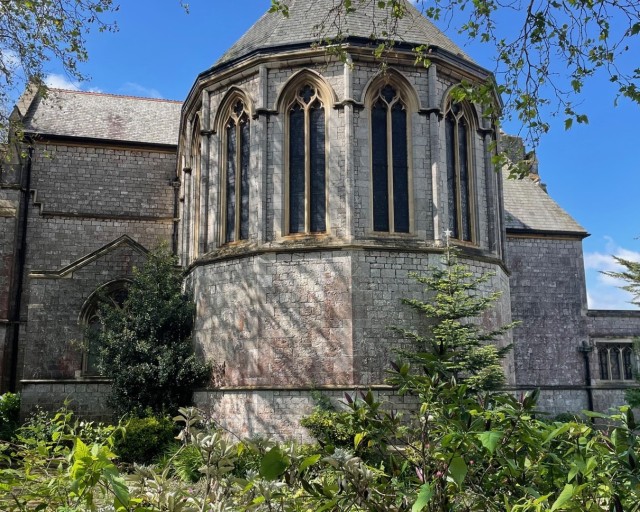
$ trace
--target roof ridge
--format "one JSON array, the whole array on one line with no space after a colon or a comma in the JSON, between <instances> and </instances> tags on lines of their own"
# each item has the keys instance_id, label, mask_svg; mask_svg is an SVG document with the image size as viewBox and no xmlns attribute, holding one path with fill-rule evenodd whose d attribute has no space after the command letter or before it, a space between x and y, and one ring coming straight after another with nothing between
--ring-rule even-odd
<instances>
[{"instance_id":1,"label":"roof ridge","mask_svg":"<svg viewBox=\"0 0 640 512\"><path fill-rule=\"evenodd\" d=\"M65 93L70 93L87 95L102 96L107 96L126 99L141 100L157 102L161 102L182 104L184 102L180 100L176 100L161 98L154 98L139 96L110 93L101 92L93 91L87 91L71 89L48 87L47 90Z\"/></svg>"}]
</instances>

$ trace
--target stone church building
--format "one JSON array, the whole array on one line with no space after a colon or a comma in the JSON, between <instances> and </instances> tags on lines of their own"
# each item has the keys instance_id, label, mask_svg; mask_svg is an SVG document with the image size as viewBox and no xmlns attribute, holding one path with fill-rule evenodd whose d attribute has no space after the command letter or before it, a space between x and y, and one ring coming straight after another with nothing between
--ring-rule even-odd
<instances>
[{"instance_id":1,"label":"stone church building","mask_svg":"<svg viewBox=\"0 0 640 512\"><path fill-rule=\"evenodd\" d=\"M552 413L590 409L603 410L621 402L638 363L630 342L640 333L640 312L588 310L581 241L589 234L548 196L532 158L529 178L508 181L495 171L491 160L495 140L514 158L525 157L520 141L501 135L479 105L453 101L450 92L459 82L485 83L492 76L407 3L408 15L394 22L384 10L359 11L340 20L345 60L316 46L317 27L334 1L289 0L289 17L268 12L210 68L199 74L184 103L65 90L50 90L46 98L27 90L12 114L21 121L29 144L13 150L0 169L0 380L3 390L21 390L25 412L37 404L54 409L68 396L87 417L104 416L107 381L96 373L94 354L83 346L83 331L95 321L97 295L105 292L117 301L135 266L141 265L148 250L165 240L179 256L197 304L195 339L197 350L216 365L210 386L196 393L197 404L211 407L219 421L240 434L298 435L298 418L312 409L314 389L339 398L347 389L368 388L393 396L383 377L400 341L388 326L415 326L418 321L400 299L421 296L422 288L409 275L439 262L446 232L461 251L461 260L476 273L493 273L486 290L503 292L496 306L481 319L487 328L517 320L522 323L503 341L514 345L505 365L510 390L542 389L540 407ZM372 26L381 33L392 25L398 36L383 70L373 55ZM425 44L431 66L415 65L414 47ZM324 34L332 37L338 29L331 24Z\"/></svg>"}]
</instances>

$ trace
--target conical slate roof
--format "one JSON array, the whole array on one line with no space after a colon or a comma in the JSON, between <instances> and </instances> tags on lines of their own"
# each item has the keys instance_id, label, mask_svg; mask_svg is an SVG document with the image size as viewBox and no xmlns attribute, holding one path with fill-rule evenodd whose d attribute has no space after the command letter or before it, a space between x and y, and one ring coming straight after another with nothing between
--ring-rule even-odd
<instances>
[{"instance_id":1,"label":"conical slate roof","mask_svg":"<svg viewBox=\"0 0 640 512\"><path fill-rule=\"evenodd\" d=\"M257 51L298 45L311 44L325 38L335 38L338 34L353 39L384 38L384 33L397 34L397 42L415 45L426 45L438 47L472 61L463 51L419 12L408 0L401 0L406 4L407 12L405 16L399 19L394 18L387 9L380 9L376 0L367 1L354 12L337 19L331 13L331 9L339 5L339 0L287 0L289 11L288 18L281 13L266 12L218 61L216 66L230 62Z\"/></svg>"}]
</instances>

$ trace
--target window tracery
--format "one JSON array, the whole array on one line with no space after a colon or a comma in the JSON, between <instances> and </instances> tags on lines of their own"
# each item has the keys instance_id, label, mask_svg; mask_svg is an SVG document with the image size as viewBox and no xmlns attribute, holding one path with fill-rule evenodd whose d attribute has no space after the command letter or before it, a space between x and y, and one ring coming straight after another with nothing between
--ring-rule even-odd
<instances>
[{"instance_id":1,"label":"window tracery","mask_svg":"<svg viewBox=\"0 0 640 512\"><path fill-rule=\"evenodd\" d=\"M247 107L243 101L239 99L232 104L224 126L223 156L223 181L222 236L223 244L248 239L249 235L249 176L250 154L250 118Z\"/></svg>"},{"instance_id":2,"label":"window tracery","mask_svg":"<svg viewBox=\"0 0 640 512\"><path fill-rule=\"evenodd\" d=\"M617 380L630 381L634 380L634 374L636 359L633 349L632 343L608 343L598 342L597 345L598 360L601 380Z\"/></svg>"},{"instance_id":3,"label":"window tracery","mask_svg":"<svg viewBox=\"0 0 640 512\"><path fill-rule=\"evenodd\" d=\"M452 238L469 242L474 241L473 216L472 212L473 204L472 198L473 182L472 178L471 133L471 124L466 111L460 103L450 102L445 115L446 174L447 178L448 202L447 206L448 212L448 227Z\"/></svg>"},{"instance_id":4,"label":"window tracery","mask_svg":"<svg viewBox=\"0 0 640 512\"><path fill-rule=\"evenodd\" d=\"M326 120L325 105L318 88L309 82L305 82L297 88L295 95L287 107L288 135L288 195L287 202L288 220L287 233L292 234L325 232L327 227L326 210Z\"/></svg>"},{"instance_id":5,"label":"window tracery","mask_svg":"<svg viewBox=\"0 0 640 512\"><path fill-rule=\"evenodd\" d=\"M409 184L408 131L407 106L399 91L389 83L379 88L372 102L371 109L372 200L373 208L373 231L396 233L410 233Z\"/></svg>"}]
</instances>

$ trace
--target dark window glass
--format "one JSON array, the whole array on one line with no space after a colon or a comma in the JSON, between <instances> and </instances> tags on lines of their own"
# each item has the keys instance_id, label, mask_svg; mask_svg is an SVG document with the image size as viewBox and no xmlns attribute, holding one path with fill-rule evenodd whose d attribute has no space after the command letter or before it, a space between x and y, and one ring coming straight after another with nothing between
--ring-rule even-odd
<instances>
[{"instance_id":1,"label":"dark window glass","mask_svg":"<svg viewBox=\"0 0 640 512\"><path fill-rule=\"evenodd\" d=\"M633 380L632 357L632 347L625 347L622 352L623 359L624 377L625 380Z\"/></svg>"},{"instance_id":2,"label":"dark window glass","mask_svg":"<svg viewBox=\"0 0 640 512\"><path fill-rule=\"evenodd\" d=\"M241 120L240 128L241 144L241 153L240 166L241 170L240 191L241 212L240 225L240 239L244 240L248 239L249 233L249 176L250 154L250 127L246 114Z\"/></svg>"},{"instance_id":3,"label":"dark window glass","mask_svg":"<svg viewBox=\"0 0 640 512\"><path fill-rule=\"evenodd\" d=\"M231 120L227 127L227 151L226 174L226 215L225 242L231 242L235 240L235 225L236 203L236 171L237 149L237 134L235 121Z\"/></svg>"},{"instance_id":4,"label":"dark window glass","mask_svg":"<svg viewBox=\"0 0 640 512\"><path fill-rule=\"evenodd\" d=\"M447 173L448 201L447 207L449 220L448 225L452 237L466 241L472 241L472 223L471 180L469 136L470 131L462 109L459 104L452 104L445 118L446 169Z\"/></svg>"},{"instance_id":5,"label":"dark window glass","mask_svg":"<svg viewBox=\"0 0 640 512\"><path fill-rule=\"evenodd\" d=\"M248 238L249 224L249 183L250 149L250 122L242 101L237 101L231 110L225 131L226 156L225 167L225 197L224 226L224 242L227 243Z\"/></svg>"},{"instance_id":6,"label":"dark window glass","mask_svg":"<svg viewBox=\"0 0 640 512\"><path fill-rule=\"evenodd\" d=\"M310 117L310 189L310 232L322 232L326 230L326 204L325 181L326 165L325 161L326 157L325 146L325 120L324 109L321 102L317 101L311 106L309 113Z\"/></svg>"},{"instance_id":7,"label":"dark window glass","mask_svg":"<svg viewBox=\"0 0 640 512\"><path fill-rule=\"evenodd\" d=\"M471 226L470 203L469 177L468 158L467 127L464 118L459 121L458 128L458 137L459 157L460 163L459 167L460 177L460 215L462 239L466 241L471 241Z\"/></svg>"},{"instance_id":8,"label":"dark window glass","mask_svg":"<svg viewBox=\"0 0 640 512\"><path fill-rule=\"evenodd\" d=\"M603 380L609 380L608 352L608 350L604 348L600 348L598 352L599 356L600 370L600 378Z\"/></svg>"},{"instance_id":9,"label":"dark window glass","mask_svg":"<svg viewBox=\"0 0 640 512\"><path fill-rule=\"evenodd\" d=\"M406 111L401 103L397 102L392 109L392 135L393 157L393 182L394 228L395 232L409 232L408 176L407 139L407 118Z\"/></svg>"},{"instance_id":10,"label":"dark window glass","mask_svg":"<svg viewBox=\"0 0 640 512\"><path fill-rule=\"evenodd\" d=\"M406 233L410 231L409 196L408 144L407 135L407 111L398 93L391 85L387 84L379 90L377 99L374 101L371 112L371 143L372 165L373 222L374 231L402 232Z\"/></svg>"},{"instance_id":11,"label":"dark window glass","mask_svg":"<svg viewBox=\"0 0 640 512\"><path fill-rule=\"evenodd\" d=\"M611 373L611 380L621 380L620 356L620 350L616 347L609 350L609 354Z\"/></svg>"},{"instance_id":12,"label":"dark window glass","mask_svg":"<svg viewBox=\"0 0 640 512\"><path fill-rule=\"evenodd\" d=\"M374 104L371 115L372 121L372 175L374 231L389 231L388 187L388 164L387 141L387 106L381 99Z\"/></svg>"},{"instance_id":13,"label":"dark window glass","mask_svg":"<svg viewBox=\"0 0 640 512\"><path fill-rule=\"evenodd\" d=\"M98 335L102 328L102 324L98 314L99 308L102 303L106 303L117 308L122 308L128 296L128 289L125 283L121 282L110 285L111 290L97 299L88 309L88 317L85 334L86 343L84 355L83 373L88 376L97 376L101 374L98 367L100 349Z\"/></svg>"},{"instance_id":14,"label":"dark window glass","mask_svg":"<svg viewBox=\"0 0 640 512\"><path fill-rule=\"evenodd\" d=\"M300 233L305 231L305 112L297 102L292 108L289 115L289 218L289 233Z\"/></svg>"},{"instance_id":15,"label":"dark window glass","mask_svg":"<svg viewBox=\"0 0 640 512\"><path fill-rule=\"evenodd\" d=\"M448 115L445 121L445 140L447 155L447 160L446 164L447 170L448 210L449 221L448 226L452 238L458 238L458 228L457 199L458 193L456 163L455 138L455 121L452 116Z\"/></svg>"},{"instance_id":16,"label":"dark window glass","mask_svg":"<svg viewBox=\"0 0 640 512\"><path fill-rule=\"evenodd\" d=\"M87 375L99 375L100 373L98 368L99 356L99 347L97 341L97 335L101 328L101 324L98 316L94 316L88 321L87 343L85 357L85 366L84 373Z\"/></svg>"}]
</instances>

